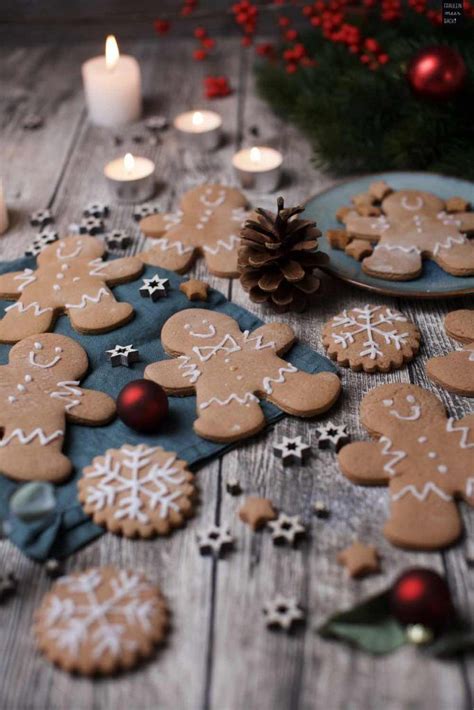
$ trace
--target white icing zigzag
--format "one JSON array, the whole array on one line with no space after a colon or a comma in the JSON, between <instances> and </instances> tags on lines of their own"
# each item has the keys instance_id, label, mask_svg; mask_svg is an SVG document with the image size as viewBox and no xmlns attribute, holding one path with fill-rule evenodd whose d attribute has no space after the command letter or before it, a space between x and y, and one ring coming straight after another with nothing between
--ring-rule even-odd
<instances>
[{"instance_id":1,"label":"white icing zigzag","mask_svg":"<svg viewBox=\"0 0 474 710\"><path fill-rule=\"evenodd\" d=\"M35 316L39 316L44 313L53 311L53 307L46 307L42 308L38 302L32 302L25 305L19 301L5 308L6 312L11 310L16 309L21 313L23 313L33 309Z\"/></svg>"},{"instance_id":2,"label":"white icing zigzag","mask_svg":"<svg viewBox=\"0 0 474 710\"><path fill-rule=\"evenodd\" d=\"M82 390L77 387L80 383L80 381L61 381L57 383L59 390L50 393L50 397L62 400L70 400L65 407L65 411L69 411L80 404L80 399L69 399L72 397L81 397L83 394Z\"/></svg>"},{"instance_id":3,"label":"white icing zigzag","mask_svg":"<svg viewBox=\"0 0 474 710\"><path fill-rule=\"evenodd\" d=\"M103 276L102 271L109 265L103 261L101 257L99 257L90 261L88 265L90 267L92 267L88 274L91 276Z\"/></svg>"},{"instance_id":4,"label":"white icing zigzag","mask_svg":"<svg viewBox=\"0 0 474 710\"><path fill-rule=\"evenodd\" d=\"M275 349L276 345L274 341L271 341L267 343L263 344L263 338L264 336L260 334L256 335L250 335L250 330L246 330L242 333L245 343L249 343L254 342L254 346L255 350L261 350L267 348Z\"/></svg>"},{"instance_id":5,"label":"white icing zigzag","mask_svg":"<svg viewBox=\"0 0 474 710\"><path fill-rule=\"evenodd\" d=\"M178 367L178 369L183 370L182 376L185 378L189 378L191 384L195 384L199 378L202 373L200 371L195 363L190 363L191 357L183 355L176 358L182 362Z\"/></svg>"},{"instance_id":6,"label":"white icing zigzag","mask_svg":"<svg viewBox=\"0 0 474 710\"><path fill-rule=\"evenodd\" d=\"M230 394L225 400L222 400L217 397L213 396L207 401L200 404L199 409L205 409L212 404L216 404L221 406L225 406L232 402L236 402L239 404L243 405L251 401L257 401L258 403L258 399L252 392L248 392L242 397L234 393Z\"/></svg>"},{"instance_id":7,"label":"white icing zigzag","mask_svg":"<svg viewBox=\"0 0 474 710\"><path fill-rule=\"evenodd\" d=\"M420 502L426 500L431 491L446 502L452 501L452 496L446 493L437 486L434 482L429 481L423 486L421 490L418 490L416 486L412 484L410 484L404 487L396 493L391 496L392 501L397 501L409 492L412 495Z\"/></svg>"},{"instance_id":8,"label":"white icing zigzag","mask_svg":"<svg viewBox=\"0 0 474 710\"><path fill-rule=\"evenodd\" d=\"M215 248L209 245L203 245L203 250L207 253L214 255L216 255L223 249L230 251L234 250L239 244L240 240L238 236L232 234L226 241L222 239L217 240Z\"/></svg>"},{"instance_id":9,"label":"white icing zigzag","mask_svg":"<svg viewBox=\"0 0 474 710\"><path fill-rule=\"evenodd\" d=\"M464 449L474 447L474 442L468 443L468 439L470 431L470 427L461 425L461 423L457 422L458 426L455 426L455 420L451 417L447 419L446 427L446 431L450 433L460 433L461 435L459 446Z\"/></svg>"},{"instance_id":10,"label":"white icing zigzag","mask_svg":"<svg viewBox=\"0 0 474 710\"><path fill-rule=\"evenodd\" d=\"M28 444L37 439L42 446L49 444L52 441L63 436L65 431L61 430L58 430L47 436L41 428L37 428L28 434L27 434L20 428L14 430L4 439L0 440L0 447L5 447L15 439L17 439L19 444Z\"/></svg>"},{"instance_id":11,"label":"white icing zigzag","mask_svg":"<svg viewBox=\"0 0 474 710\"><path fill-rule=\"evenodd\" d=\"M445 242L440 242L442 241L436 243L433 249L433 255L437 256L442 248L447 250L451 248L456 244L463 244L467 242L467 239L462 235L460 236L448 236Z\"/></svg>"},{"instance_id":12,"label":"white icing zigzag","mask_svg":"<svg viewBox=\"0 0 474 710\"><path fill-rule=\"evenodd\" d=\"M413 245L409 246L404 246L396 244L379 243L374 247L374 251L382 249L389 251L400 251L407 254L415 253L416 254L421 254L421 250L417 246Z\"/></svg>"},{"instance_id":13,"label":"white icing zigzag","mask_svg":"<svg viewBox=\"0 0 474 710\"><path fill-rule=\"evenodd\" d=\"M240 351L241 347L238 345L233 336L226 334L220 342L214 346L194 346L193 351L199 358L204 363L217 353L221 351L225 352L229 354L235 352Z\"/></svg>"},{"instance_id":14,"label":"white icing zigzag","mask_svg":"<svg viewBox=\"0 0 474 710\"><path fill-rule=\"evenodd\" d=\"M81 300L79 304L72 304L66 303L64 308L73 309L84 309L87 305L87 303L98 303L102 298L111 295L106 289L102 287L95 296L91 296L87 294L82 294Z\"/></svg>"},{"instance_id":15,"label":"white icing zigzag","mask_svg":"<svg viewBox=\"0 0 474 710\"><path fill-rule=\"evenodd\" d=\"M384 470L392 476L396 475L394 468L397 464L407 456L406 452L399 450L392 450L393 443L388 437L382 436L379 441L383 446L381 453L384 456L389 456L393 457L383 466Z\"/></svg>"},{"instance_id":16,"label":"white icing zigzag","mask_svg":"<svg viewBox=\"0 0 474 710\"><path fill-rule=\"evenodd\" d=\"M284 373L292 373L297 372L297 368L290 363L285 367L280 367L278 371L278 377L265 377L262 384L264 392L268 394L273 394L273 384L280 384L285 382L285 378Z\"/></svg>"},{"instance_id":17,"label":"white icing zigzag","mask_svg":"<svg viewBox=\"0 0 474 710\"><path fill-rule=\"evenodd\" d=\"M23 281L17 289L17 291L21 292L37 279L37 278L34 274L33 270L28 268L29 269L24 269L23 273L15 276L14 279L15 280Z\"/></svg>"},{"instance_id":18,"label":"white icing zigzag","mask_svg":"<svg viewBox=\"0 0 474 710\"><path fill-rule=\"evenodd\" d=\"M153 239L153 246L158 246L161 251L167 251L175 248L179 255L183 255L192 252L195 248L191 246L187 246L182 242L174 239L171 243L167 238L163 237L158 239Z\"/></svg>"}]
</instances>

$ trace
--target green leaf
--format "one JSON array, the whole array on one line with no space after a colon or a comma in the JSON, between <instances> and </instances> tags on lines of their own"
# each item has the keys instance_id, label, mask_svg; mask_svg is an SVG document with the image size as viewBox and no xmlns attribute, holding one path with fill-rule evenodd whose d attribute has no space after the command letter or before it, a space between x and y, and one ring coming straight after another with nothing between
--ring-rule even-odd
<instances>
[{"instance_id":1,"label":"green leaf","mask_svg":"<svg viewBox=\"0 0 474 710\"><path fill-rule=\"evenodd\" d=\"M474 631L472 628L464 627L459 624L458 626L445 633L424 649L425 653L440 658L445 658L454 656L463 653L474 650Z\"/></svg>"},{"instance_id":2,"label":"green leaf","mask_svg":"<svg viewBox=\"0 0 474 710\"><path fill-rule=\"evenodd\" d=\"M344 641L375 655L385 654L393 651L406 643L404 628L391 616L389 602L389 592L385 591L369 598L350 610L339 612L332 616L318 629L318 633L325 638L333 638Z\"/></svg>"}]
</instances>

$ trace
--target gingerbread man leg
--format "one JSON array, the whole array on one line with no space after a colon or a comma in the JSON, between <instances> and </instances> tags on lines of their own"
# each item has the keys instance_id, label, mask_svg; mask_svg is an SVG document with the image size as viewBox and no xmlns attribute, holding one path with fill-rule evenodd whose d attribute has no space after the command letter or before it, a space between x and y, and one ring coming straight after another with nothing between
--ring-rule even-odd
<instances>
[{"instance_id":1,"label":"gingerbread man leg","mask_svg":"<svg viewBox=\"0 0 474 710\"><path fill-rule=\"evenodd\" d=\"M66 308L72 324L75 329L79 332L85 333L106 332L128 322L133 316L134 310L130 304L123 302L117 302L111 291L105 287L101 287L98 292L89 295L84 294L78 302L66 304Z\"/></svg>"},{"instance_id":2,"label":"gingerbread man leg","mask_svg":"<svg viewBox=\"0 0 474 710\"><path fill-rule=\"evenodd\" d=\"M280 365L276 373L272 376L264 378L262 385L262 395L285 412L303 417L310 417L324 412L332 406L339 396L341 389L341 384L337 375L327 372L314 374L298 371L291 364L284 361L279 361Z\"/></svg>"},{"instance_id":3,"label":"gingerbread man leg","mask_svg":"<svg viewBox=\"0 0 474 710\"><path fill-rule=\"evenodd\" d=\"M236 278L240 275L237 263L238 259L238 248L240 240L236 235L232 235L224 240L220 240L214 245L203 245L203 252L209 272L219 277L226 278Z\"/></svg>"},{"instance_id":4,"label":"gingerbread man leg","mask_svg":"<svg viewBox=\"0 0 474 710\"><path fill-rule=\"evenodd\" d=\"M187 242L185 228L182 224L166 232L162 237L154 239L151 245L150 249L138 255L144 263L172 270L178 273L186 273L191 267L198 255L198 250Z\"/></svg>"},{"instance_id":5,"label":"gingerbread man leg","mask_svg":"<svg viewBox=\"0 0 474 710\"><path fill-rule=\"evenodd\" d=\"M388 483L390 479L390 472L387 468L387 461L382 455L382 451L379 445L373 442L363 441L359 441L347 445L342 448L338 455L338 462L343 474L353 482L362 485L383 485Z\"/></svg>"},{"instance_id":6,"label":"gingerbread man leg","mask_svg":"<svg viewBox=\"0 0 474 710\"><path fill-rule=\"evenodd\" d=\"M384 528L384 534L389 541L398 546L410 549L420 549L433 550L448 546L458 538L462 530L461 520L454 500L447 494L436 488L430 488L428 483L423 488L406 485L401 485L399 480L394 479L390 488L391 496L390 516Z\"/></svg>"},{"instance_id":7,"label":"gingerbread man leg","mask_svg":"<svg viewBox=\"0 0 474 710\"><path fill-rule=\"evenodd\" d=\"M207 439L218 442L232 442L255 434L265 426L265 419L257 398L254 394L248 393L239 398L236 394L230 395L235 398L229 401L214 397L207 401L198 402L198 417L194 424L194 428L197 434Z\"/></svg>"},{"instance_id":8,"label":"gingerbread man leg","mask_svg":"<svg viewBox=\"0 0 474 710\"><path fill-rule=\"evenodd\" d=\"M43 333L52 329L55 319L55 313L53 307L42 305L35 301L29 302L23 299L19 300L5 309L5 315L0 321L0 342L7 343L14 343L28 336Z\"/></svg>"},{"instance_id":9,"label":"gingerbread man leg","mask_svg":"<svg viewBox=\"0 0 474 710\"><path fill-rule=\"evenodd\" d=\"M373 253L362 261L362 268L364 272L372 276L400 281L413 279L421 273L422 269L422 260L420 250L415 246L406 247L382 242L375 246Z\"/></svg>"},{"instance_id":10,"label":"gingerbread man leg","mask_svg":"<svg viewBox=\"0 0 474 710\"><path fill-rule=\"evenodd\" d=\"M435 246L432 257L443 270L454 275L462 275L466 276L474 273L474 243L465 237L461 236L449 237L443 242Z\"/></svg>"}]
</instances>

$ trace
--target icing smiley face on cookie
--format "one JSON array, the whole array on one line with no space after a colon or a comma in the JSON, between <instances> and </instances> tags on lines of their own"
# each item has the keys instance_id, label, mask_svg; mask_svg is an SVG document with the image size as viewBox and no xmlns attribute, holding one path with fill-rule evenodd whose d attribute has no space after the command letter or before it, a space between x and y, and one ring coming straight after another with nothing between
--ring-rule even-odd
<instances>
[{"instance_id":1,"label":"icing smiley face on cookie","mask_svg":"<svg viewBox=\"0 0 474 710\"><path fill-rule=\"evenodd\" d=\"M379 204L379 216L367 216L361 212L358 204L354 201L354 208L344 212L341 217L347 231L347 244L343 246L349 255L353 250L353 244L367 243L367 249L359 249L363 272L383 279L408 280L415 278L422 272L422 259L432 259L445 271L455 276L466 276L474 273L474 244L467 239L474 231L474 213L464 211L447 213L446 209L449 204L434 194L418 190L405 190L393 191L387 186L386 194L379 202L371 186L365 197L369 205Z\"/></svg>"},{"instance_id":2,"label":"icing smiley face on cookie","mask_svg":"<svg viewBox=\"0 0 474 710\"><path fill-rule=\"evenodd\" d=\"M16 344L10 351L9 364L0 367L0 470L6 475L17 480L62 480L71 472L71 462L61 452L67 421L93 425L107 423L115 414L115 405L113 399L102 393L81 388L80 380L87 370L88 358L83 348L71 338L61 335L47 333L28 337Z\"/></svg>"},{"instance_id":3,"label":"icing smiley face on cookie","mask_svg":"<svg viewBox=\"0 0 474 710\"><path fill-rule=\"evenodd\" d=\"M144 235L155 239L150 250L143 253L141 257L145 263L170 269L182 273L187 272L198 255L204 257L210 272L218 276L234 278L238 276L237 253L240 242L239 232L247 217L247 200L237 189L214 184L208 184L192 189L181 198L180 212L172 214L154 214L141 219L140 226Z\"/></svg>"},{"instance_id":4,"label":"icing smiley face on cookie","mask_svg":"<svg viewBox=\"0 0 474 710\"><path fill-rule=\"evenodd\" d=\"M299 371L292 365L279 357L290 348L296 337L288 325L277 323L263 326L254 331L241 331L237 322L227 315L201 309L188 309L172 316L165 324L161 333L163 348L176 359L154 363L146 368L144 377L160 384L168 394L183 395L196 393L198 417L194 425L196 432L205 438L215 441L233 441L252 435L265 426L265 419L258 400L264 398L273 402L284 411L301 416L311 416L327 410L337 399L341 388L339 378L333 373L310 374Z\"/></svg>"},{"instance_id":5,"label":"icing smiley face on cookie","mask_svg":"<svg viewBox=\"0 0 474 710\"><path fill-rule=\"evenodd\" d=\"M0 276L0 297L17 301L6 308L4 317L0 321L0 342L15 342L30 335L51 330L57 317L64 312L68 315L74 328L80 332L89 333L101 333L113 329L133 318L133 309L130 304L117 302L109 286L133 279L141 273L143 266L140 260L134 257L127 257L109 262L103 262L104 246L91 236L66 237L46 247L37 258L38 270L29 269Z\"/></svg>"},{"instance_id":6,"label":"icing smiley face on cookie","mask_svg":"<svg viewBox=\"0 0 474 710\"><path fill-rule=\"evenodd\" d=\"M454 499L459 498L474 506L474 477L472 473L472 459L474 443L474 415L469 415L458 421L447 417L442 403L430 392L415 385L395 383L377 387L363 398L361 406L361 421L378 442L360 441L346 446L339 452L339 463L342 471L351 481L364 485L388 485L390 498L390 516L384 528L385 536L395 545L415 549L438 549L451 544L461 533L461 521Z\"/></svg>"}]
</instances>

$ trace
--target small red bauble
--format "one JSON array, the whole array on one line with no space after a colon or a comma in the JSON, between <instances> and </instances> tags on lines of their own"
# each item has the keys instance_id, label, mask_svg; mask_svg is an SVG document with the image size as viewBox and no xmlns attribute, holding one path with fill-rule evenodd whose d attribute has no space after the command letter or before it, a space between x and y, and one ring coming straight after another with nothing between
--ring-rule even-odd
<instances>
[{"instance_id":1,"label":"small red bauble","mask_svg":"<svg viewBox=\"0 0 474 710\"><path fill-rule=\"evenodd\" d=\"M452 48L445 46L434 46L419 51L410 61L407 72L407 76L410 86L420 97L438 100L447 100L459 94L465 84L467 77L467 71L465 63L459 52Z\"/></svg>"},{"instance_id":2,"label":"small red bauble","mask_svg":"<svg viewBox=\"0 0 474 710\"><path fill-rule=\"evenodd\" d=\"M422 568L411 568L403 573L394 583L390 592L390 604L392 612L396 619L404 625L420 624L430 629L434 632L439 632L454 617L454 610L448 586L444 578L433 570Z\"/></svg>"},{"instance_id":3,"label":"small red bauble","mask_svg":"<svg viewBox=\"0 0 474 710\"><path fill-rule=\"evenodd\" d=\"M162 387L152 381L144 379L140 379L128 383L120 392L117 399L117 412L120 419L129 427L140 433L156 433L168 413L168 398Z\"/></svg>"}]
</instances>

